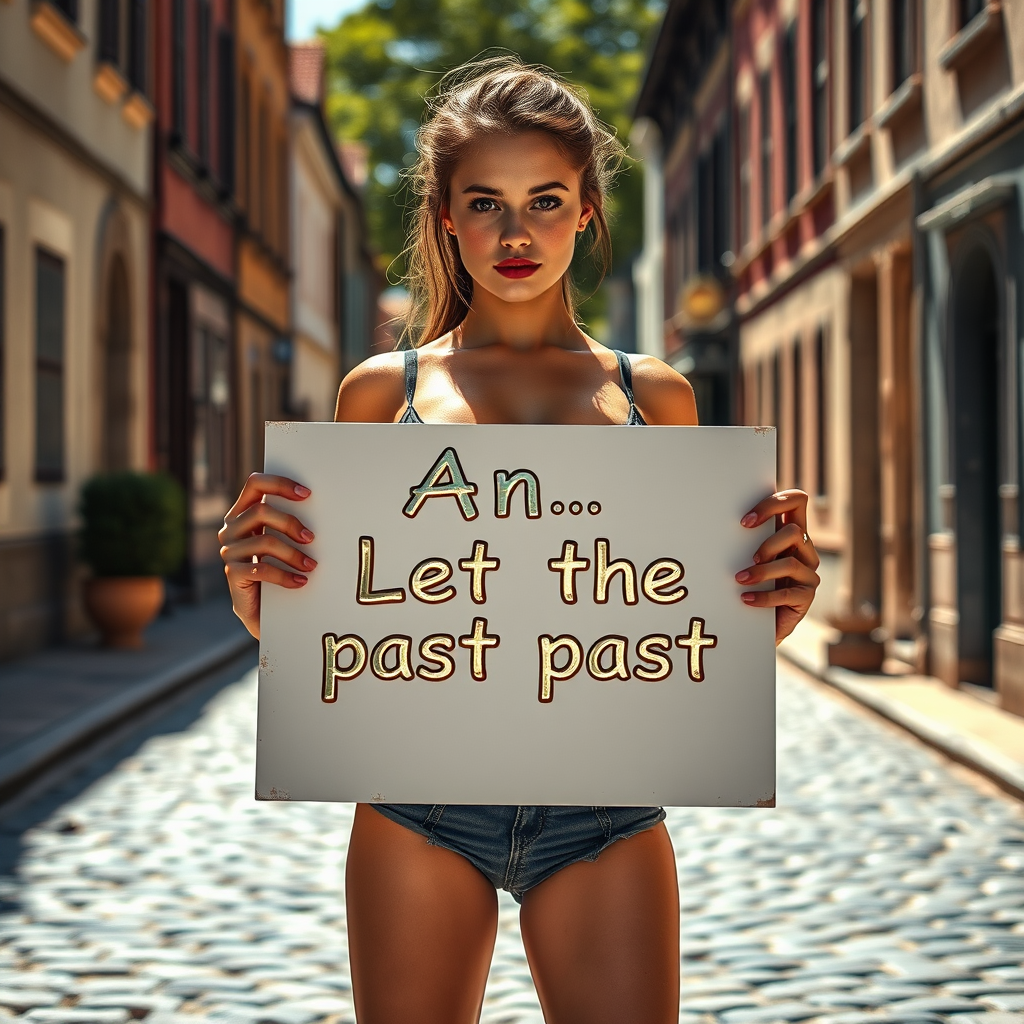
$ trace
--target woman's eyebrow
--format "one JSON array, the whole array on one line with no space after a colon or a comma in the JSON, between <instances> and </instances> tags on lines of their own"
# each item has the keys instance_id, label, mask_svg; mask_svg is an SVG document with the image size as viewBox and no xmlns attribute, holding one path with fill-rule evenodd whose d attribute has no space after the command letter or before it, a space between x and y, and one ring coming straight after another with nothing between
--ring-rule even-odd
<instances>
[{"instance_id":1,"label":"woman's eyebrow","mask_svg":"<svg viewBox=\"0 0 1024 1024\"><path fill-rule=\"evenodd\" d=\"M528 193L530 195L534 195L538 193L548 191L554 189L560 189L569 192L569 188L561 182L557 181L553 181L531 188Z\"/></svg>"},{"instance_id":2,"label":"woman's eyebrow","mask_svg":"<svg viewBox=\"0 0 1024 1024\"><path fill-rule=\"evenodd\" d=\"M489 196L500 197L502 194L501 190L478 184L472 184L462 190L462 194L477 193ZM528 190L528 195L533 195L555 189L560 189L569 193L570 189L564 183L557 181L552 181L541 185L535 186Z\"/></svg>"}]
</instances>

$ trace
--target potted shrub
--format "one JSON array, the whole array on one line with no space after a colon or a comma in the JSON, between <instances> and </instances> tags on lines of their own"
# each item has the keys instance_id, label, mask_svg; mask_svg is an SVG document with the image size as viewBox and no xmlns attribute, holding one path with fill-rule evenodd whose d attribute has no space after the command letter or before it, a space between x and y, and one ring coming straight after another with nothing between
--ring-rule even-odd
<instances>
[{"instance_id":1,"label":"potted shrub","mask_svg":"<svg viewBox=\"0 0 1024 1024\"><path fill-rule=\"evenodd\" d=\"M164 600L164 577L178 568L185 554L186 534L185 495L177 481L164 474L126 471L95 476L83 486L79 509L83 522L80 538L80 557L92 569L92 577L85 581L84 598L87 611L99 629L105 646L120 648L140 648L143 644L142 632L157 614Z\"/></svg>"}]
</instances>

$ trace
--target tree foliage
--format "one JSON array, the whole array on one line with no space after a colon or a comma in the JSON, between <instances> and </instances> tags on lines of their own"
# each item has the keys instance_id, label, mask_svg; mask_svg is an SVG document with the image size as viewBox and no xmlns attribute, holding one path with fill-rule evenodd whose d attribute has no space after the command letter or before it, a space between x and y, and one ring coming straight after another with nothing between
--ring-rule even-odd
<instances>
[{"instance_id":1,"label":"tree foliage","mask_svg":"<svg viewBox=\"0 0 1024 1024\"><path fill-rule=\"evenodd\" d=\"M528 62L546 65L588 91L597 114L625 140L630 122L630 107L640 83L648 37L663 11L659 0L372 0L343 18L335 28L321 33L327 49L328 81L327 112L333 129L341 139L362 141L369 148L370 176L367 188L368 214L372 239L386 261L399 260L405 239L404 214L407 200L399 173L415 160L415 133L423 113L423 95L435 86L442 73L494 47L511 50ZM633 255L642 243L642 187L639 167L626 166L611 200L612 237L617 264Z\"/></svg>"}]
</instances>

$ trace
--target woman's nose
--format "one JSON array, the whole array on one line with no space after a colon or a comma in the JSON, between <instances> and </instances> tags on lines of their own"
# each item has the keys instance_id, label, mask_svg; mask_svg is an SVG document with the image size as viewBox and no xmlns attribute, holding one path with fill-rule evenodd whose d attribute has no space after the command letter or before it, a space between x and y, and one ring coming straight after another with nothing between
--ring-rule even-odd
<instances>
[{"instance_id":1,"label":"woman's nose","mask_svg":"<svg viewBox=\"0 0 1024 1024\"><path fill-rule=\"evenodd\" d=\"M517 216L511 216L506 219L501 233L500 240L502 246L511 249L521 248L530 243L530 237L521 218Z\"/></svg>"}]
</instances>

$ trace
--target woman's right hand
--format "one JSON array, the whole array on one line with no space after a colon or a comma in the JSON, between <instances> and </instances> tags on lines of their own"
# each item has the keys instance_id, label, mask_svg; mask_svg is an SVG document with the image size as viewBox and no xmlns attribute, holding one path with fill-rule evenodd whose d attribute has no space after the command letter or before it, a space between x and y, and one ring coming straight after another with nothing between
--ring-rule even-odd
<instances>
[{"instance_id":1,"label":"woman's right hand","mask_svg":"<svg viewBox=\"0 0 1024 1024\"><path fill-rule=\"evenodd\" d=\"M258 639L260 631L260 590L262 582L273 583L291 589L301 588L308 580L307 573L316 567L316 561L279 537L263 532L269 528L299 544L307 544L315 538L299 519L270 505L264 500L267 495L276 495L293 501L306 499L311 492L301 484L284 477L253 472L248 478L238 498L226 515L218 537L234 611L252 635ZM262 561L267 555L299 571L291 572Z\"/></svg>"}]
</instances>

